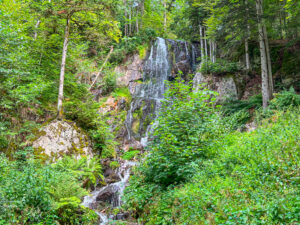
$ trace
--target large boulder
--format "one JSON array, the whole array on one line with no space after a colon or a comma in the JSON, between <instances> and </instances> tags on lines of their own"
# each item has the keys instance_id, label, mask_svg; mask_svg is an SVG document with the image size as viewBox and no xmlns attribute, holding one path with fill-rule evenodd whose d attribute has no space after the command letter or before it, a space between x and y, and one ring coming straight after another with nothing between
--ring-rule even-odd
<instances>
[{"instance_id":1,"label":"large boulder","mask_svg":"<svg viewBox=\"0 0 300 225\"><path fill-rule=\"evenodd\" d=\"M233 100L237 100L238 98L238 89L235 81L233 76L224 76L208 75L204 75L200 72L196 72L193 82L193 86L196 91L198 91L201 84L205 84L208 88L219 93L219 95L217 98L217 102L219 103L223 102L228 99Z\"/></svg>"},{"instance_id":2,"label":"large boulder","mask_svg":"<svg viewBox=\"0 0 300 225\"><path fill-rule=\"evenodd\" d=\"M35 139L32 144L34 151L36 155L42 157L44 160L53 162L54 161L61 158L65 155L75 155L78 159L82 156L92 156L92 151L91 142L88 137L82 129L78 128L74 122L70 122L57 120L54 120L41 128L37 134Z\"/></svg>"}]
</instances>

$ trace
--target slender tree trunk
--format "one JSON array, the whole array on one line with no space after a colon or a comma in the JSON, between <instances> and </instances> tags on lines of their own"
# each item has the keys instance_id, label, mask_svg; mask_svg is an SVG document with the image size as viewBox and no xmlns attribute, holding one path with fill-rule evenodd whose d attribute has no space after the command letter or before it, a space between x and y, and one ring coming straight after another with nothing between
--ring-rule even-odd
<instances>
[{"instance_id":1,"label":"slender tree trunk","mask_svg":"<svg viewBox=\"0 0 300 225\"><path fill-rule=\"evenodd\" d=\"M205 61L204 60L204 49L203 38L202 31L202 27L203 26L199 25L200 39L200 46L201 50L200 48L201 52L201 62Z\"/></svg>"},{"instance_id":2,"label":"slender tree trunk","mask_svg":"<svg viewBox=\"0 0 300 225\"><path fill-rule=\"evenodd\" d=\"M212 62L215 63L216 63L216 50L217 46L215 41L212 41Z\"/></svg>"},{"instance_id":3,"label":"slender tree trunk","mask_svg":"<svg viewBox=\"0 0 300 225\"><path fill-rule=\"evenodd\" d=\"M131 37L132 31L132 20L131 22L132 16L132 10L130 6L129 15L129 34Z\"/></svg>"},{"instance_id":4,"label":"slender tree trunk","mask_svg":"<svg viewBox=\"0 0 300 225\"><path fill-rule=\"evenodd\" d=\"M247 31L245 41L245 56L246 64L246 68L249 72L251 65L250 65L249 48L249 44L250 32L249 17L249 13L248 0L245 0L246 8L246 15Z\"/></svg>"},{"instance_id":5,"label":"slender tree trunk","mask_svg":"<svg viewBox=\"0 0 300 225\"><path fill-rule=\"evenodd\" d=\"M166 0L163 0L164 12L164 30L166 33L167 27L167 4Z\"/></svg>"},{"instance_id":6,"label":"slender tree trunk","mask_svg":"<svg viewBox=\"0 0 300 225\"><path fill-rule=\"evenodd\" d=\"M141 5L141 15L140 24L140 28L141 30L143 26L143 22L144 10L144 3L145 5L144 0L142 0Z\"/></svg>"},{"instance_id":7,"label":"slender tree trunk","mask_svg":"<svg viewBox=\"0 0 300 225\"><path fill-rule=\"evenodd\" d=\"M128 23L127 18L127 2L128 1L124 0L124 4L125 10L124 9L125 22L124 33L126 37L128 34L128 26L127 21Z\"/></svg>"},{"instance_id":8,"label":"slender tree trunk","mask_svg":"<svg viewBox=\"0 0 300 225\"><path fill-rule=\"evenodd\" d=\"M140 32L139 31L139 23L138 19L139 11L138 13L138 8L137 6L136 13L136 33Z\"/></svg>"},{"instance_id":9,"label":"slender tree trunk","mask_svg":"<svg viewBox=\"0 0 300 225\"><path fill-rule=\"evenodd\" d=\"M204 40L205 44L204 42L205 49L205 53L206 59L207 62L208 51L207 44L206 31L204 27L203 31L204 35Z\"/></svg>"},{"instance_id":10,"label":"slender tree trunk","mask_svg":"<svg viewBox=\"0 0 300 225\"><path fill-rule=\"evenodd\" d=\"M272 76L271 70L270 72L271 65L268 65L270 62L268 54L269 54L268 48L268 41L266 35L266 30L263 19L262 18L263 14L262 3L263 0L256 0L256 5L258 21L259 41L260 47L261 63L262 83L262 88L263 104L263 108L267 107L272 95L272 88L271 84Z\"/></svg>"},{"instance_id":11,"label":"slender tree trunk","mask_svg":"<svg viewBox=\"0 0 300 225\"><path fill-rule=\"evenodd\" d=\"M245 41L245 51L246 65L246 70L249 71L250 69L250 62L249 53L249 49L248 38L246 38Z\"/></svg>"},{"instance_id":12,"label":"slender tree trunk","mask_svg":"<svg viewBox=\"0 0 300 225\"><path fill-rule=\"evenodd\" d=\"M273 97L274 88L272 74L272 66L270 54L269 44L267 32L265 24L264 26L263 24L264 38L266 49L267 62L268 68L268 76L269 88L270 92L269 90L270 99L274 98Z\"/></svg>"},{"instance_id":13,"label":"slender tree trunk","mask_svg":"<svg viewBox=\"0 0 300 225\"><path fill-rule=\"evenodd\" d=\"M212 44L212 40L209 40L209 46L210 52L209 50L209 55L211 62L213 62L213 58L212 49L213 48Z\"/></svg>"},{"instance_id":14,"label":"slender tree trunk","mask_svg":"<svg viewBox=\"0 0 300 225\"><path fill-rule=\"evenodd\" d=\"M35 26L34 39L35 40L36 40L38 35L37 30L41 22L39 19L38 20Z\"/></svg>"},{"instance_id":15,"label":"slender tree trunk","mask_svg":"<svg viewBox=\"0 0 300 225\"><path fill-rule=\"evenodd\" d=\"M57 117L58 119L62 119L63 115L63 110L62 106L63 102L63 95L64 83L65 69L67 54L68 44L69 40L70 26L70 18L68 15L66 22L65 33L63 49L62 56L62 60L60 74L59 92L58 99L57 111L58 111Z\"/></svg>"}]
</instances>

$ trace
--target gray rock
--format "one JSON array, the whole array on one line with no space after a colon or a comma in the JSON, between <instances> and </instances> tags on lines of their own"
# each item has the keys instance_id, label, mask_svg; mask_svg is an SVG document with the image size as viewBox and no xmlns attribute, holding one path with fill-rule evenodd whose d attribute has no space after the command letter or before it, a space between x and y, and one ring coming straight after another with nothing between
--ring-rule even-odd
<instances>
[{"instance_id":1,"label":"gray rock","mask_svg":"<svg viewBox=\"0 0 300 225\"><path fill-rule=\"evenodd\" d=\"M36 140L33 141L32 145L35 151L35 154L40 155L46 156L46 160L54 161L61 158L65 155L74 155L79 158L84 155L87 156L93 156L90 139L84 134L83 130L77 127L75 123L63 121L55 120L41 128L38 133Z\"/></svg>"},{"instance_id":2,"label":"gray rock","mask_svg":"<svg viewBox=\"0 0 300 225\"><path fill-rule=\"evenodd\" d=\"M200 72L196 72L193 82L193 88L197 91L198 91L201 84L205 84L208 88L219 93L219 95L216 100L218 103L223 102L228 99L232 99L234 100L238 99L238 93L236 84L233 78L233 76L220 76L208 75L204 75Z\"/></svg>"}]
</instances>

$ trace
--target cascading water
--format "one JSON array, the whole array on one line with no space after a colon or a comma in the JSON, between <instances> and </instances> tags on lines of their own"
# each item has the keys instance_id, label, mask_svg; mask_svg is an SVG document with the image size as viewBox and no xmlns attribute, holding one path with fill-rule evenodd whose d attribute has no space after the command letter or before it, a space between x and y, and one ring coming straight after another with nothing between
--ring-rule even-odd
<instances>
[{"instance_id":1,"label":"cascading water","mask_svg":"<svg viewBox=\"0 0 300 225\"><path fill-rule=\"evenodd\" d=\"M152 45L151 49L145 61L144 61L142 82L137 83L132 99L125 123L127 134L127 141L132 142L136 141L140 142L142 146L146 147L150 134L152 133L156 123L155 120L161 107L161 102L167 89L166 80L172 81L177 75L179 71L182 71L181 75L185 79L187 74L193 71L194 65L197 61L197 57L199 54L198 47L183 41L166 40L158 37ZM90 196L86 196L82 204L87 207L93 209L99 216L101 220L101 225L108 224L111 219L122 219L122 215L118 215L117 218L111 215L105 213L105 206L99 207L102 203L108 204L113 208L121 206L122 203L121 198L130 176L131 167L136 163L128 161L120 161L120 166L117 171L120 181L108 185L92 192Z\"/></svg>"},{"instance_id":2,"label":"cascading water","mask_svg":"<svg viewBox=\"0 0 300 225\"><path fill-rule=\"evenodd\" d=\"M82 205L88 208L95 210L95 211L99 216L101 220L100 225L104 225L108 223L110 219L114 219L114 218L102 212L98 212L98 203L99 203L98 199L99 197L100 199L102 195L102 201L108 201L109 204L114 208L120 207L122 203L121 198L125 189L126 185L128 182L130 175L131 168L137 163L134 162L128 161L124 161L118 169L117 172L118 177L119 175L120 181L115 183L110 184L92 192L90 195L85 197L83 201Z\"/></svg>"},{"instance_id":3,"label":"cascading water","mask_svg":"<svg viewBox=\"0 0 300 225\"><path fill-rule=\"evenodd\" d=\"M169 61L168 46L165 39L157 38L156 42L152 45L149 57L144 63L143 74L143 79L141 84L136 86L136 88L131 105L131 107L128 113L126 121L126 125L128 133L128 139L132 141L132 137L139 140L143 146L146 146L148 141L148 135L151 130L150 121L155 120L158 111L161 105L161 101L163 98L166 88L165 82L171 74L171 69ZM139 119L140 124L138 128L133 129ZM143 112L138 115L137 112L138 111ZM136 117L140 115L140 119Z\"/></svg>"},{"instance_id":4,"label":"cascading water","mask_svg":"<svg viewBox=\"0 0 300 225\"><path fill-rule=\"evenodd\" d=\"M157 38L155 42L151 47L150 53L144 63L142 82L136 86L130 108L125 123L128 135L128 141L139 141L144 148L147 145L150 134L155 126L155 122L151 124L151 122L155 121L161 106L161 102L164 97L167 87L166 80L173 81L180 69L185 75L192 72L197 61L197 57L199 54L197 50L200 49L194 44L190 44L187 42L162 39L163 38Z\"/></svg>"}]
</instances>

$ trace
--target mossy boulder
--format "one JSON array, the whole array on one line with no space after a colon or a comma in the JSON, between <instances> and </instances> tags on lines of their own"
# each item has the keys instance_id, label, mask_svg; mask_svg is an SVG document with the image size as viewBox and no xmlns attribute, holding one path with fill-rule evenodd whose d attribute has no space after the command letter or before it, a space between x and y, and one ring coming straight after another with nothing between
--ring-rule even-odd
<instances>
[{"instance_id":1,"label":"mossy boulder","mask_svg":"<svg viewBox=\"0 0 300 225\"><path fill-rule=\"evenodd\" d=\"M198 71L195 75L193 82L193 86L196 91L198 90L200 85L202 84L206 84L206 86L210 89L219 93L219 95L217 98L217 102L220 103L225 101L229 99L234 100L238 99L238 88L236 83L235 75L231 75L229 74L225 76L205 75Z\"/></svg>"},{"instance_id":2,"label":"mossy boulder","mask_svg":"<svg viewBox=\"0 0 300 225\"><path fill-rule=\"evenodd\" d=\"M75 122L54 120L44 126L37 132L36 137L32 144L36 156L41 158L47 161L54 161L61 158L65 155L74 155L79 158L82 156L93 156L91 142L89 138L81 128L77 127Z\"/></svg>"}]
</instances>

